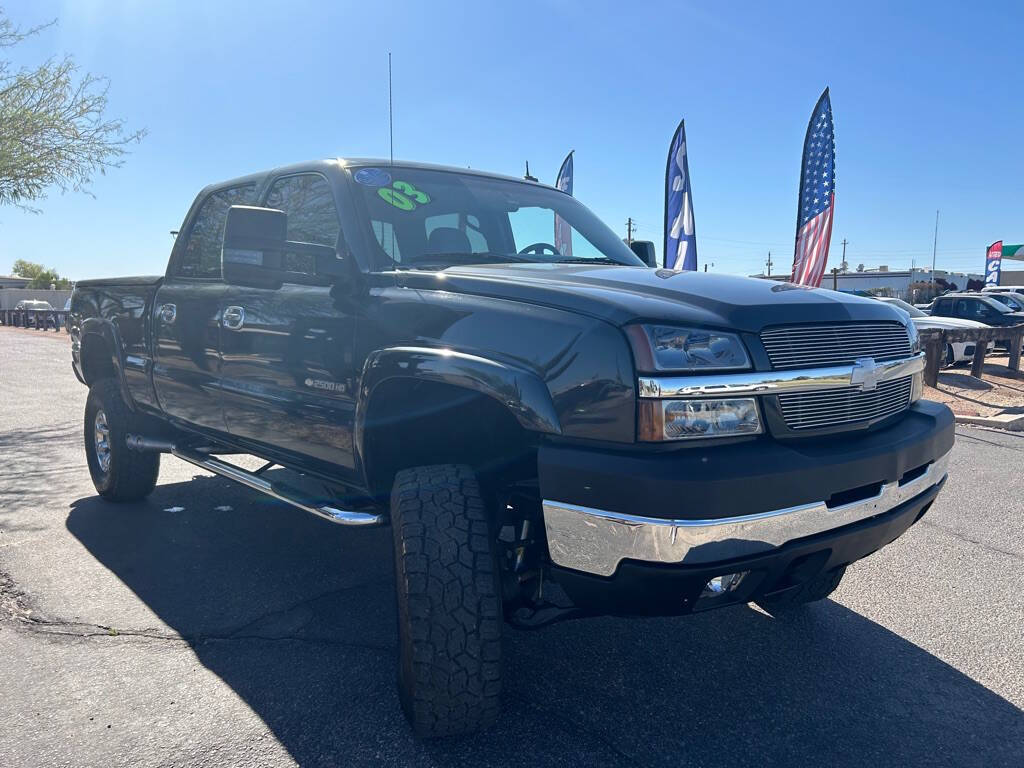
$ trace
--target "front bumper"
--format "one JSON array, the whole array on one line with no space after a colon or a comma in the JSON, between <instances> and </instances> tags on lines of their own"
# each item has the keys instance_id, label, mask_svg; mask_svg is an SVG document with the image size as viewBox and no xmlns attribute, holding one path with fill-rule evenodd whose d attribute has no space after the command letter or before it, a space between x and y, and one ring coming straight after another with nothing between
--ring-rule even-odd
<instances>
[{"instance_id":1,"label":"front bumper","mask_svg":"<svg viewBox=\"0 0 1024 768\"><path fill-rule=\"evenodd\" d=\"M539 468L548 551L555 566L602 577L613 576L624 561L677 566L701 566L727 563L779 550L789 544L872 519L908 505L923 508L945 479L954 426L949 408L923 400L913 406L899 422L887 428L857 436L788 443L764 437L737 443L650 453L625 453L617 455L570 446L544 445L539 453Z\"/></svg>"},{"instance_id":2,"label":"front bumper","mask_svg":"<svg viewBox=\"0 0 1024 768\"><path fill-rule=\"evenodd\" d=\"M796 540L842 527L889 511L938 487L947 477L948 457L947 453L914 473L910 479L883 484L877 493L864 499L830 507L822 501L759 513L718 519L668 520L622 514L550 501L544 501L543 510L551 559L557 565L603 576L613 575L623 559L670 564L705 564L731 560L767 551Z\"/></svg>"},{"instance_id":3,"label":"front bumper","mask_svg":"<svg viewBox=\"0 0 1024 768\"><path fill-rule=\"evenodd\" d=\"M680 615L759 600L765 597L780 597L829 572L866 557L899 537L926 513L942 487L942 480L916 497L889 511L844 527L792 542L762 554L711 565L666 565L624 561L612 579L556 567L553 576L571 602L577 615L598 614L627 615ZM735 591L709 596L704 586L713 578L735 572L746 572Z\"/></svg>"}]
</instances>

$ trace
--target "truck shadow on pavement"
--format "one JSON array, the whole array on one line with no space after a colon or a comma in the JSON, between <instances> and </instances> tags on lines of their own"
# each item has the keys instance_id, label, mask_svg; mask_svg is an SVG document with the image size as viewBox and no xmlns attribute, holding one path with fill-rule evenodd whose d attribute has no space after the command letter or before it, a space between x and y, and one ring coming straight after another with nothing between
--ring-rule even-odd
<instances>
[{"instance_id":1,"label":"truck shadow on pavement","mask_svg":"<svg viewBox=\"0 0 1024 768\"><path fill-rule=\"evenodd\" d=\"M394 689L395 626L390 531L343 529L253 494L218 478L200 477L191 482L160 485L145 503L115 506L93 496L73 502L66 528L98 559L189 644L199 661L223 680L256 712L299 765L405 764L664 765L828 764L945 765L1014 764L1024 739L1024 714L1015 706L921 648L835 602L825 601L782 621L744 606L690 617L640 620L605 618L563 623L537 632L508 631L504 720L486 733L457 741L416 743L405 726Z\"/></svg>"}]
</instances>

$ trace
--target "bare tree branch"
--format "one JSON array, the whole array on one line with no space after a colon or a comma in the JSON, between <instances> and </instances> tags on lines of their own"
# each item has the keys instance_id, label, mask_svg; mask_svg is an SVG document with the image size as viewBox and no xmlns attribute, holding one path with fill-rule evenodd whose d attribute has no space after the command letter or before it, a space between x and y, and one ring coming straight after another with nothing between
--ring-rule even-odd
<instances>
[{"instance_id":1,"label":"bare tree branch","mask_svg":"<svg viewBox=\"0 0 1024 768\"><path fill-rule=\"evenodd\" d=\"M46 61L34 69L24 68L14 71L8 61L0 61L0 205L12 204L31 211L30 202L44 198L49 189L90 193L88 188L96 173L104 175L108 169L120 167L130 144L139 142L146 134L145 130L129 130L122 119L106 117L109 80L87 73L80 76L71 56ZM51 22L23 31L9 20L0 8L0 48L11 47L55 23Z\"/></svg>"}]
</instances>

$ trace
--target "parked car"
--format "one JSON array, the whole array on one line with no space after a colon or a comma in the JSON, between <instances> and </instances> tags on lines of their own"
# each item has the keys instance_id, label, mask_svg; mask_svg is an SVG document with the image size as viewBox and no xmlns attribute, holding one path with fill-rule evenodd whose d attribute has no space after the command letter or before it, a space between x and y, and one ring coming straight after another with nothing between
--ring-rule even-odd
<instances>
[{"instance_id":1,"label":"parked car","mask_svg":"<svg viewBox=\"0 0 1024 768\"><path fill-rule=\"evenodd\" d=\"M50 303L44 300L20 300L15 306L15 310L30 310L25 315L24 320L26 327L47 328L56 321L52 316L43 316L36 314L37 312L50 311L54 309Z\"/></svg>"},{"instance_id":2,"label":"parked car","mask_svg":"<svg viewBox=\"0 0 1024 768\"><path fill-rule=\"evenodd\" d=\"M15 309L22 310L47 310L51 311L54 309L49 302L42 300L22 300L17 303Z\"/></svg>"},{"instance_id":3,"label":"parked car","mask_svg":"<svg viewBox=\"0 0 1024 768\"><path fill-rule=\"evenodd\" d=\"M997 292L1001 293L1006 292L1018 294L1024 294L1024 286L1018 285L1009 285L1005 286L987 286L982 289L982 293L990 293Z\"/></svg>"},{"instance_id":4,"label":"parked car","mask_svg":"<svg viewBox=\"0 0 1024 768\"><path fill-rule=\"evenodd\" d=\"M1013 312L1024 312L1024 295L1015 293L991 292L985 294L1005 305Z\"/></svg>"},{"instance_id":5,"label":"parked car","mask_svg":"<svg viewBox=\"0 0 1024 768\"><path fill-rule=\"evenodd\" d=\"M399 701L418 736L468 733L497 719L502 678L502 620L525 629L584 615L678 615L753 601L775 614L831 594L849 565L896 539L927 512L945 482L955 423L948 407L922 399L924 361L916 328L903 314L881 302L766 280L649 268L575 198L543 184L468 170L406 163L329 160L255 174L204 188L187 213L163 276L78 281L72 299L72 357L75 374L89 389L84 418L85 454L96 491L111 502L138 501L153 490L165 452L337 524L360 526L391 524L396 572ZM311 497L264 472L251 472L220 457L250 453L317 480L330 494Z\"/></svg>"},{"instance_id":6,"label":"parked car","mask_svg":"<svg viewBox=\"0 0 1024 768\"><path fill-rule=\"evenodd\" d=\"M986 328L990 327L983 323L963 319L932 316L900 299L884 297L876 297L881 301L885 302L899 309L908 315L918 331L928 329ZM951 366L957 363L969 361L973 358L976 346L975 342L952 342L946 344L944 354L945 366ZM992 351L995 346L994 342L988 342L987 351Z\"/></svg>"},{"instance_id":7,"label":"parked car","mask_svg":"<svg viewBox=\"0 0 1024 768\"><path fill-rule=\"evenodd\" d=\"M1024 312L1015 312L992 296L981 293L953 293L936 299L931 313L933 317L948 317L972 320L996 327L1011 327L1024 323ZM997 343L1006 348L1007 344L1005 339Z\"/></svg>"}]
</instances>

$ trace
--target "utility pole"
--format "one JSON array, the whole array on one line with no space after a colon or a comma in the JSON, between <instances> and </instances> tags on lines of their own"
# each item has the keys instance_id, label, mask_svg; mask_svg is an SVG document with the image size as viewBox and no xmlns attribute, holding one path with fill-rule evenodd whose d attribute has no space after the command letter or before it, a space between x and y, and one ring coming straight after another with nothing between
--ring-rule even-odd
<instances>
[{"instance_id":1,"label":"utility pole","mask_svg":"<svg viewBox=\"0 0 1024 768\"><path fill-rule=\"evenodd\" d=\"M848 243L848 241L844 238L841 243L843 248L842 255L842 261L844 262L846 261L846 257L845 255L846 251L846 247Z\"/></svg>"},{"instance_id":2,"label":"utility pole","mask_svg":"<svg viewBox=\"0 0 1024 768\"><path fill-rule=\"evenodd\" d=\"M773 264L770 251L768 251L767 266L767 275L770 279L771 275L772 264Z\"/></svg>"},{"instance_id":3,"label":"utility pole","mask_svg":"<svg viewBox=\"0 0 1024 768\"><path fill-rule=\"evenodd\" d=\"M939 209L936 212L936 217L934 234L933 245L933 256L931 276L931 281L934 286L935 282L936 255L937 249L937 235L939 216Z\"/></svg>"},{"instance_id":4,"label":"utility pole","mask_svg":"<svg viewBox=\"0 0 1024 768\"><path fill-rule=\"evenodd\" d=\"M631 246L633 238L633 234L636 227L630 216L627 220L627 236L626 241L628 246Z\"/></svg>"}]
</instances>

